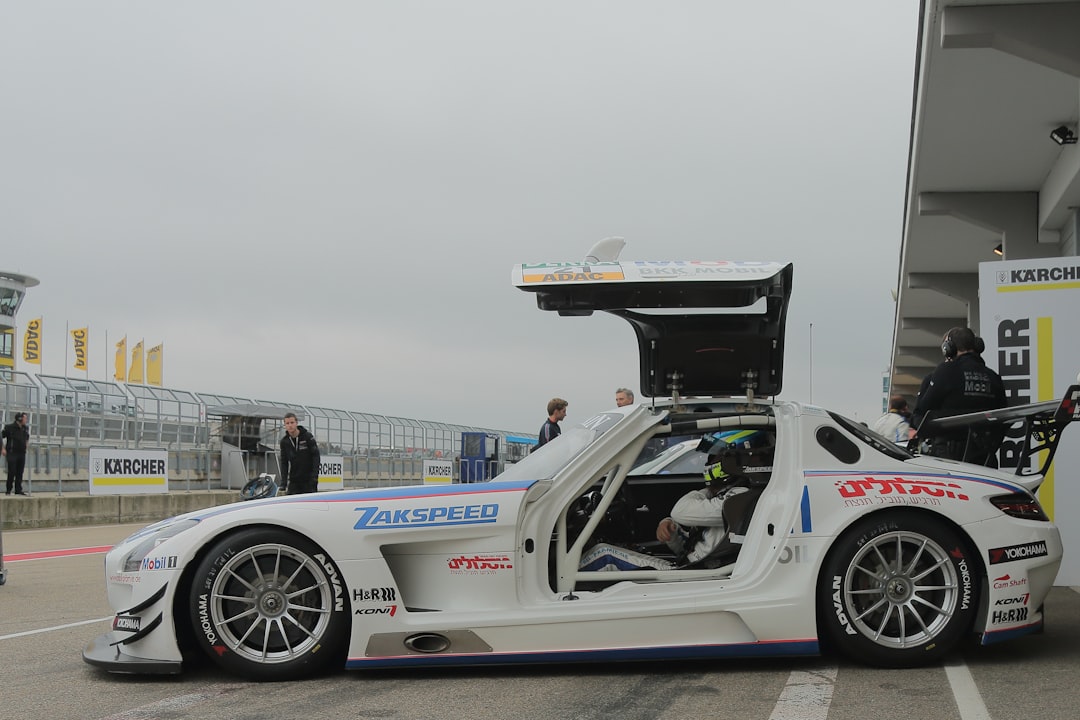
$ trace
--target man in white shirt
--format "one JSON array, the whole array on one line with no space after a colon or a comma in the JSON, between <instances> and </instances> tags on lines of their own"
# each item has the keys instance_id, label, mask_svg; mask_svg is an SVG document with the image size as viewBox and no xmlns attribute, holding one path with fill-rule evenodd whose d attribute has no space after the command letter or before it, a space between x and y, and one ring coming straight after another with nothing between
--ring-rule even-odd
<instances>
[{"instance_id":1,"label":"man in white shirt","mask_svg":"<svg viewBox=\"0 0 1080 720\"><path fill-rule=\"evenodd\" d=\"M876 433L895 443L906 443L915 433L910 424L910 412L908 404L905 398L899 395L893 395L890 399L889 411L875 421L869 428Z\"/></svg>"}]
</instances>

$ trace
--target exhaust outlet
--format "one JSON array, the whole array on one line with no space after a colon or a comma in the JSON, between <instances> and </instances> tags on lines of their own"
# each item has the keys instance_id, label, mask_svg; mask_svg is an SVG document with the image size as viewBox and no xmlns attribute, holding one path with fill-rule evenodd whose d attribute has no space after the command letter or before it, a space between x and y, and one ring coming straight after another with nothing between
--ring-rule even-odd
<instances>
[{"instance_id":1,"label":"exhaust outlet","mask_svg":"<svg viewBox=\"0 0 1080 720\"><path fill-rule=\"evenodd\" d=\"M416 633L405 638L404 643L405 647L412 651L420 653L431 654L444 652L449 649L451 643L449 639L441 634L433 633Z\"/></svg>"}]
</instances>

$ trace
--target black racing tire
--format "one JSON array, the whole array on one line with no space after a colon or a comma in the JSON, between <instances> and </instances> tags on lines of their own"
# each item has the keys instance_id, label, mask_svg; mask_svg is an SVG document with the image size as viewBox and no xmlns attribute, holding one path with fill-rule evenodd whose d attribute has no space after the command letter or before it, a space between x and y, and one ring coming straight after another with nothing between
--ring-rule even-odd
<instances>
[{"instance_id":1,"label":"black racing tire","mask_svg":"<svg viewBox=\"0 0 1080 720\"><path fill-rule=\"evenodd\" d=\"M818 588L818 624L824 640L852 659L881 667L917 667L935 662L948 652L971 628L978 604L978 564L968 542L952 527L928 514L900 511L874 515L857 522L834 543L823 565Z\"/></svg>"},{"instance_id":2,"label":"black racing tire","mask_svg":"<svg viewBox=\"0 0 1080 720\"><path fill-rule=\"evenodd\" d=\"M233 674L257 681L294 680L343 666L350 627L350 604L342 574L328 555L310 541L291 532L274 528L249 528L224 537L212 546L196 568L189 599L189 612L196 644L220 667Z\"/></svg>"}]
</instances>

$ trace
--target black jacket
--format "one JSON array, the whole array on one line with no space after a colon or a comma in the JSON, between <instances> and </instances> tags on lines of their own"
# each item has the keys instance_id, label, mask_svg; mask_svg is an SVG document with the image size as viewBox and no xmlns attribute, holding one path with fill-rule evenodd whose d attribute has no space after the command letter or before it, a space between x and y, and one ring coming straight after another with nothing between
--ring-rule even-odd
<instances>
[{"instance_id":1,"label":"black jacket","mask_svg":"<svg viewBox=\"0 0 1080 720\"><path fill-rule=\"evenodd\" d=\"M280 443L280 456L282 473L290 493L317 491L320 461L320 452L314 437L305 427L298 426L299 433L295 439L286 433Z\"/></svg>"},{"instance_id":2,"label":"black jacket","mask_svg":"<svg viewBox=\"0 0 1080 720\"><path fill-rule=\"evenodd\" d=\"M0 436L3 440L6 446L6 451L9 455L20 456L26 454L29 440L29 431L27 427L18 425L20 424L13 422L4 427Z\"/></svg>"},{"instance_id":3,"label":"black jacket","mask_svg":"<svg viewBox=\"0 0 1080 720\"><path fill-rule=\"evenodd\" d=\"M918 399L914 413L914 419L917 425L921 423L930 411L936 416L954 415L1006 407L1008 403L1003 383L999 375L987 367L981 357L974 353L965 353L948 362L941 363L931 375L929 383Z\"/></svg>"}]
</instances>

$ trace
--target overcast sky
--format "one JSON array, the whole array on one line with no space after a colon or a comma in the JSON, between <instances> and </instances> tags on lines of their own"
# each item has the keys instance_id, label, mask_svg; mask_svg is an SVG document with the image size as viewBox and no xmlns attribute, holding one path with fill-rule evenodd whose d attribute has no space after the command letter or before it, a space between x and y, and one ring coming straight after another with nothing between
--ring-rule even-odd
<instances>
[{"instance_id":1,"label":"overcast sky","mask_svg":"<svg viewBox=\"0 0 1080 720\"><path fill-rule=\"evenodd\" d=\"M868 422L880 414L882 377L889 359L900 246L918 20L916 0L809 2L480 1L120 2L4 2L0 15L0 269L39 278L19 311L18 347L26 321L44 316L43 374L64 375L65 326L90 328L90 378L110 378L115 341L163 343L166 387L530 432L538 431L551 396L567 398L572 422L612 406L617 385L639 390L636 344L631 327L615 317L559 318L509 283L516 263L580 260L597 239L624 236L623 260L775 260L795 263L782 399L809 400Z\"/></svg>"}]
</instances>

